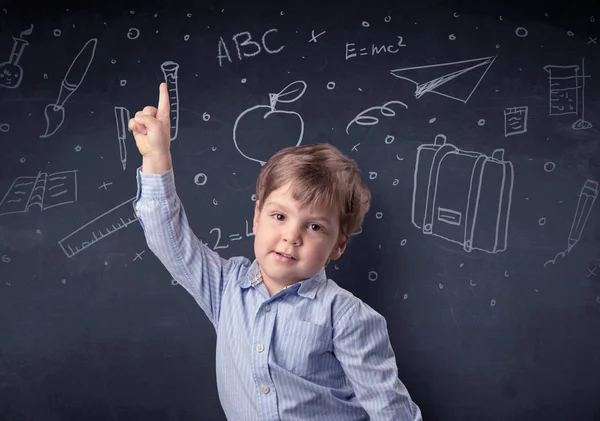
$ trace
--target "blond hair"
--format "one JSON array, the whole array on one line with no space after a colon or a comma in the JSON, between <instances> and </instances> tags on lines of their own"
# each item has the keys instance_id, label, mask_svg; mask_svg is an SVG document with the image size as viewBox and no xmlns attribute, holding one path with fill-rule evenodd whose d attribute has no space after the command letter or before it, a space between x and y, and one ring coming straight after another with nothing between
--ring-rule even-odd
<instances>
[{"instance_id":1,"label":"blond hair","mask_svg":"<svg viewBox=\"0 0 600 421\"><path fill-rule=\"evenodd\" d=\"M294 146L282 149L272 156L262 168L256 183L256 194L260 211L270 193L290 182L293 198L303 206L318 206L338 212L340 224L340 234L344 236L346 241L350 239L350 235L360 227L364 217L370 206L371 195L368 187L361 178L361 172L355 161L342 154L340 150L328 143Z\"/></svg>"}]
</instances>

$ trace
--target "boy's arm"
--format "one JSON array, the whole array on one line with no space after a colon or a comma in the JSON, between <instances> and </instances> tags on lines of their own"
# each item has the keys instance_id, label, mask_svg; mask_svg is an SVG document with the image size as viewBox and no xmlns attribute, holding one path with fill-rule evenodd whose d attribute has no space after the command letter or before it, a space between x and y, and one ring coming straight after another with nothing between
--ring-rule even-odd
<instances>
[{"instance_id":1,"label":"boy's arm","mask_svg":"<svg viewBox=\"0 0 600 421\"><path fill-rule=\"evenodd\" d=\"M358 400L373 421L422 421L420 408L412 401L406 388L399 379L394 352L390 343L385 318L363 302L357 301L339 317L334 326L333 350L353 388Z\"/></svg>"},{"instance_id":2,"label":"boy's arm","mask_svg":"<svg viewBox=\"0 0 600 421\"><path fill-rule=\"evenodd\" d=\"M239 265L235 265L236 259L224 260L215 252L199 241L189 226L186 215L175 188L174 174L172 168L161 174L145 174L148 162L144 159L144 166L137 170L138 193L133 205L143 228L147 243L151 251L155 254L177 282L183 286L196 300L216 328L219 317L223 292L227 283Z\"/></svg>"},{"instance_id":3,"label":"boy's arm","mask_svg":"<svg viewBox=\"0 0 600 421\"><path fill-rule=\"evenodd\" d=\"M169 97L166 83L160 83L159 88L159 96L158 107L146 106L143 110L136 112L135 118L130 119L128 126L134 135L137 147L143 158L142 168L137 170L138 193L133 205L142 226L149 247L172 275L196 300L216 328L219 318L223 292L228 281L240 267L236 259L225 260L198 240L190 228L182 205L176 192L170 150L170 114Z\"/></svg>"}]
</instances>

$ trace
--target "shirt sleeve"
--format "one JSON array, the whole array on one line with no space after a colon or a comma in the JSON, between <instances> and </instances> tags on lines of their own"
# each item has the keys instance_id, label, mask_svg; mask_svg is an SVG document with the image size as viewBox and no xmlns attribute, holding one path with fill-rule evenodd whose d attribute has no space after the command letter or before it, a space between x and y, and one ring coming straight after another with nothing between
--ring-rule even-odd
<instances>
[{"instance_id":1,"label":"shirt sleeve","mask_svg":"<svg viewBox=\"0 0 600 421\"><path fill-rule=\"evenodd\" d=\"M419 407L412 401L407 389L399 379L395 356L390 342L385 318L363 302L357 301L341 315L334 326L333 350L354 390L357 398L367 413L372 421L422 421L422 416Z\"/></svg>"},{"instance_id":2,"label":"shirt sleeve","mask_svg":"<svg viewBox=\"0 0 600 421\"><path fill-rule=\"evenodd\" d=\"M149 248L158 258L174 279L190 293L204 311L216 329L218 322L223 294L227 283L237 268L236 258L225 260L198 239L191 230L182 204L176 192L173 169L161 174L143 174L140 167L137 171L137 181L138 189L136 198L133 203L134 209L142 227Z\"/></svg>"}]
</instances>

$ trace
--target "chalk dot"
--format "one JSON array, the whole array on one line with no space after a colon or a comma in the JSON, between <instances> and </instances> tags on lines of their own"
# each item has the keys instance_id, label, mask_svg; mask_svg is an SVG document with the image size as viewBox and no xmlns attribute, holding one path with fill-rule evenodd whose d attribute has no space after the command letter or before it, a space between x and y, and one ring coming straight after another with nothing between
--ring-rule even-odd
<instances>
[{"instance_id":1,"label":"chalk dot","mask_svg":"<svg viewBox=\"0 0 600 421\"><path fill-rule=\"evenodd\" d=\"M111 64L116 64L116 60L114 58L112 59L111 60Z\"/></svg>"},{"instance_id":2,"label":"chalk dot","mask_svg":"<svg viewBox=\"0 0 600 421\"><path fill-rule=\"evenodd\" d=\"M217 146L215 145L216 146L212 146L211 149L213 152L217 150Z\"/></svg>"},{"instance_id":3,"label":"chalk dot","mask_svg":"<svg viewBox=\"0 0 600 421\"><path fill-rule=\"evenodd\" d=\"M199 186L202 186L206 184L207 180L207 176L203 173L199 173L195 175L194 179L194 183Z\"/></svg>"},{"instance_id":4,"label":"chalk dot","mask_svg":"<svg viewBox=\"0 0 600 421\"><path fill-rule=\"evenodd\" d=\"M54 29L53 31L53 35L56 37L60 37L62 33L63 32L59 29Z\"/></svg>"},{"instance_id":5,"label":"chalk dot","mask_svg":"<svg viewBox=\"0 0 600 421\"><path fill-rule=\"evenodd\" d=\"M9 131L10 127L11 126L7 123L3 123L1 124L0 125L0 132L1 132L5 133Z\"/></svg>"},{"instance_id":6,"label":"chalk dot","mask_svg":"<svg viewBox=\"0 0 600 421\"><path fill-rule=\"evenodd\" d=\"M76 145L74 149L75 149L76 152L80 152L82 149L83 148L79 145Z\"/></svg>"},{"instance_id":7,"label":"chalk dot","mask_svg":"<svg viewBox=\"0 0 600 421\"><path fill-rule=\"evenodd\" d=\"M399 183L399 179L394 179L393 184L393 186L397 186Z\"/></svg>"},{"instance_id":8,"label":"chalk dot","mask_svg":"<svg viewBox=\"0 0 600 421\"><path fill-rule=\"evenodd\" d=\"M456 38L455 34L450 34L448 37L448 39L454 41L452 40L456 40Z\"/></svg>"},{"instance_id":9,"label":"chalk dot","mask_svg":"<svg viewBox=\"0 0 600 421\"><path fill-rule=\"evenodd\" d=\"M283 11L281 11L280 14L282 16L286 13Z\"/></svg>"},{"instance_id":10,"label":"chalk dot","mask_svg":"<svg viewBox=\"0 0 600 421\"><path fill-rule=\"evenodd\" d=\"M241 81L242 84L246 83L247 79L246 78L242 78Z\"/></svg>"},{"instance_id":11,"label":"chalk dot","mask_svg":"<svg viewBox=\"0 0 600 421\"><path fill-rule=\"evenodd\" d=\"M257 198L256 194L252 194L251 197L251 199L254 203L257 199Z\"/></svg>"},{"instance_id":12,"label":"chalk dot","mask_svg":"<svg viewBox=\"0 0 600 421\"><path fill-rule=\"evenodd\" d=\"M43 78L47 80L48 78L48 76L45 72L43 75Z\"/></svg>"},{"instance_id":13,"label":"chalk dot","mask_svg":"<svg viewBox=\"0 0 600 421\"><path fill-rule=\"evenodd\" d=\"M377 212L375 215L376 219L382 219L383 217L383 213L381 212Z\"/></svg>"},{"instance_id":14,"label":"chalk dot","mask_svg":"<svg viewBox=\"0 0 600 421\"><path fill-rule=\"evenodd\" d=\"M204 112L202 116L203 120L204 121L206 122L210 120L210 114L206 112Z\"/></svg>"},{"instance_id":15,"label":"chalk dot","mask_svg":"<svg viewBox=\"0 0 600 421\"><path fill-rule=\"evenodd\" d=\"M505 271L504 275L505 277L509 277L508 271Z\"/></svg>"},{"instance_id":16,"label":"chalk dot","mask_svg":"<svg viewBox=\"0 0 600 421\"><path fill-rule=\"evenodd\" d=\"M547 218L543 217L538 220L538 224L541 226L544 226L546 223L546 219Z\"/></svg>"},{"instance_id":17,"label":"chalk dot","mask_svg":"<svg viewBox=\"0 0 600 421\"><path fill-rule=\"evenodd\" d=\"M515 34L519 37L523 38L528 36L528 32L526 28L522 27L517 27L515 31Z\"/></svg>"},{"instance_id":18,"label":"chalk dot","mask_svg":"<svg viewBox=\"0 0 600 421\"><path fill-rule=\"evenodd\" d=\"M405 246L407 243L407 239L402 239L400 243L401 246Z\"/></svg>"},{"instance_id":19,"label":"chalk dot","mask_svg":"<svg viewBox=\"0 0 600 421\"><path fill-rule=\"evenodd\" d=\"M477 124L480 126L486 125L485 124L485 119L479 119Z\"/></svg>"},{"instance_id":20,"label":"chalk dot","mask_svg":"<svg viewBox=\"0 0 600 421\"><path fill-rule=\"evenodd\" d=\"M469 284L472 286L476 286L477 284L475 281L471 280L470 279Z\"/></svg>"},{"instance_id":21,"label":"chalk dot","mask_svg":"<svg viewBox=\"0 0 600 421\"><path fill-rule=\"evenodd\" d=\"M460 17L458 16L460 15L456 12L454 12L453 16L456 18Z\"/></svg>"},{"instance_id":22,"label":"chalk dot","mask_svg":"<svg viewBox=\"0 0 600 421\"><path fill-rule=\"evenodd\" d=\"M106 267L108 265L108 261L105 261L104 264Z\"/></svg>"},{"instance_id":23,"label":"chalk dot","mask_svg":"<svg viewBox=\"0 0 600 421\"><path fill-rule=\"evenodd\" d=\"M20 158L20 163L25 163L26 162L26 158L25 157L21 157L23 158Z\"/></svg>"},{"instance_id":24,"label":"chalk dot","mask_svg":"<svg viewBox=\"0 0 600 421\"><path fill-rule=\"evenodd\" d=\"M408 297L408 294L405 293L403 296L403 298L405 301Z\"/></svg>"},{"instance_id":25,"label":"chalk dot","mask_svg":"<svg viewBox=\"0 0 600 421\"><path fill-rule=\"evenodd\" d=\"M188 41L190 38L189 34L186 34L184 37L184 41Z\"/></svg>"},{"instance_id":26,"label":"chalk dot","mask_svg":"<svg viewBox=\"0 0 600 421\"><path fill-rule=\"evenodd\" d=\"M377 178L377 172L369 172L369 177L370 179L374 179Z\"/></svg>"},{"instance_id":27,"label":"chalk dot","mask_svg":"<svg viewBox=\"0 0 600 421\"><path fill-rule=\"evenodd\" d=\"M175 286L179 285L179 284L176 280L172 279L171 282L172 285Z\"/></svg>"},{"instance_id":28,"label":"chalk dot","mask_svg":"<svg viewBox=\"0 0 600 421\"><path fill-rule=\"evenodd\" d=\"M358 90L362 92L362 88L359 87Z\"/></svg>"},{"instance_id":29,"label":"chalk dot","mask_svg":"<svg viewBox=\"0 0 600 421\"><path fill-rule=\"evenodd\" d=\"M218 205L218 201L215 199L213 199L213 203L215 206Z\"/></svg>"},{"instance_id":30,"label":"chalk dot","mask_svg":"<svg viewBox=\"0 0 600 421\"><path fill-rule=\"evenodd\" d=\"M460 263L459 267L463 267L464 265L464 263Z\"/></svg>"},{"instance_id":31,"label":"chalk dot","mask_svg":"<svg viewBox=\"0 0 600 421\"><path fill-rule=\"evenodd\" d=\"M490 306L493 307L496 305L496 300L494 299L493 298L490 302Z\"/></svg>"},{"instance_id":32,"label":"chalk dot","mask_svg":"<svg viewBox=\"0 0 600 421\"><path fill-rule=\"evenodd\" d=\"M128 29L127 38L131 40L133 40L137 39L140 35L140 31L136 28L132 28L134 27Z\"/></svg>"},{"instance_id":33,"label":"chalk dot","mask_svg":"<svg viewBox=\"0 0 600 421\"><path fill-rule=\"evenodd\" d=\"M436 120L436 118L434 117L430 119L429 118L429 122L430 124L435 122Z\"/></svg>"},{"instance_id":34,"label":"chalk dot","mask_svg":"<svg viewBox=\"0 0 600 421\"><path fill-rule=\"evenodd\" d=\"M130 10L130 14L133 14L131 15L135 14L135 11L134 10Z\"/></svg>"},{"instance_id":35,"label":"chalk dot","mask_svg":"<svg viewBox=\"0 0 600 421\"><path fill-rule=\"evenodd\" d=\"M368 279L372 282L376 281L378 277L378 273L375 271L369 271L368 275Z\"/></svg>"},{"instance_id":36,"label":"chalk dot","mask_svg":"<svg viewBox=\"0 0 600 421\"><path fill-rule=\"evenodd\" d=\"M544 163L544 170L547 172L551 172L556 168L556 164L553 162L549 162L551 161Z\"/></svg>"},{"instance_id":37,"label":"chalk dot","mask_svg":"<svg viewBox=\"0 0 600 421\"><path fill-rule=\"evenodd\" d=\"M384 22L389 23L391 20L391 16L387 15L389 16L387 16L384 18Z\"/></svg>"},{"instance_id":38,"label":"chalk dot","mask_svg":"<svg viewBox=\"0 0 600 421\"><path fill-rule=\"evenodd\" d=\"M42 233L40 229L36 229L36 233L39 235L43 234Z\"/></svg>"},{"instance_id":39,"label":"chalk dot","mask_svg":"<svg viewBox=\"0 0 600 421\"><path fill-rule=\"evenodd\" d=\"M127 80L123 79L121 80L120 81L120 86L122 87L126 86L127 82Z\"/></svg>"},{"instance_id":40,"label":"chalk dot","mask_svg":"<svg viewBox=\"0 0 600 421\"><path fill-rule=\"evenodd\" d=\"M191 13L187 13L186 17L187 16L189 18L193 17L192 16L192 14Z\"/></svg>"},{"instance_id":41,"label":"chalk dot","mask_svg":"<svg viewBox=\"0 0 600 421\"><path fill-rule=\"evenodd\" d=\"M500 44L496 44L495 48L498 49L500 48Z\"/></svg>"},{"instance_id":42,"label":"chalk dot","mask_svg":"<svg viewBox=\"0 0 600 421\"><path fill-rule=\"evenodd\" d=\"M593 16L590 16L590 19L589 19L591 23L594 23L595 21L595 16L591 15Z\"/></svg>"},{"instance_id":43,"label":"chalk dot","mask_svg":"<svg viewBox=\"0 0 600 421\"><path fill-rule=\"evenodd\" d=\"M66 284L67 280L66 282L66 279L63 279L61 280L62 284Z\"/></svg>"},{"instance_id":44,"label":"chalk dot","mask_svg":"<svg viewBox=\"0 0 600 421\"><path fill-rule=\"evenodd\" d=\"M385 141L384 139L385 144L390 144L394 142L395 138L393 135L386 135Z\"/></svg>"},{"instance_id":45,"label":"chalk dot","mask_svg":"<svg viewBox=\"0 0 600 421\"><path fill-rule=\"evenodd\" d=\"M363 28L364 27L369 27L370 25L368 22L364 21L362 23Z\"/></svg>"},{"instance_id":46,"label":"chalk dot","mask_svg":"<svg viewBox=\"0 0 600 421\"><path fill-rule=\"evenodd\" d=\"M335 82L331 81L327 83L327 89L330 90L334 89L336 85L335 86Z\"/></svg>"},{"instance_id":47,"label":"chalk dot","mask_svg":"<svg viewBox=\"0 0 600 421\"><path fill-rule=\"evenodd\" d=\"M444 287L444 285L442 283L438 283L438 286L441 291Z\"/></svg>"},{"instance_id":48,"label":"chalk dot","mask_svg":"<svg viewBox=\"0 0 600 421\"><path fill-rule=\"evenodd\" d=\"M568 30L570 31L567 31L567 35L571 37L573 37L575 35L572 31Z\"/></svg>"}]
</instances>

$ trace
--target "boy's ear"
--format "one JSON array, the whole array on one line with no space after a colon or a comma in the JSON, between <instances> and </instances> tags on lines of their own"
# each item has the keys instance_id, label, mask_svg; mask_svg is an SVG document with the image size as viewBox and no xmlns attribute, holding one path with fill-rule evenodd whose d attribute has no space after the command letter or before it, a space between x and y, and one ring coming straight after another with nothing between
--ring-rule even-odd
<instances>
[{"instance_id":1,"label":"boy's ear","mask_svg":"<svg viewBox=\"0 0 600 421\"><path fill-rule=\"evenodd\" d=\"M254 213L253 224L253 234L257 235L256 234L256 232L258 228L258 223L260 214L259 201L260 200L256 200Z\"/></svg>"},{"instance_id":2,"label":"boy's ear","mask_svg":"<svg viewBox=\"0 0 600 421\"><path fill-rule=\"evenodd\" d=\"M329 258L332 260L336 260L340 258L344 252L349 240L349 238L345 236L340 236L340 238L335 246L332 251Z\"/></svg>"}]
</instances>

